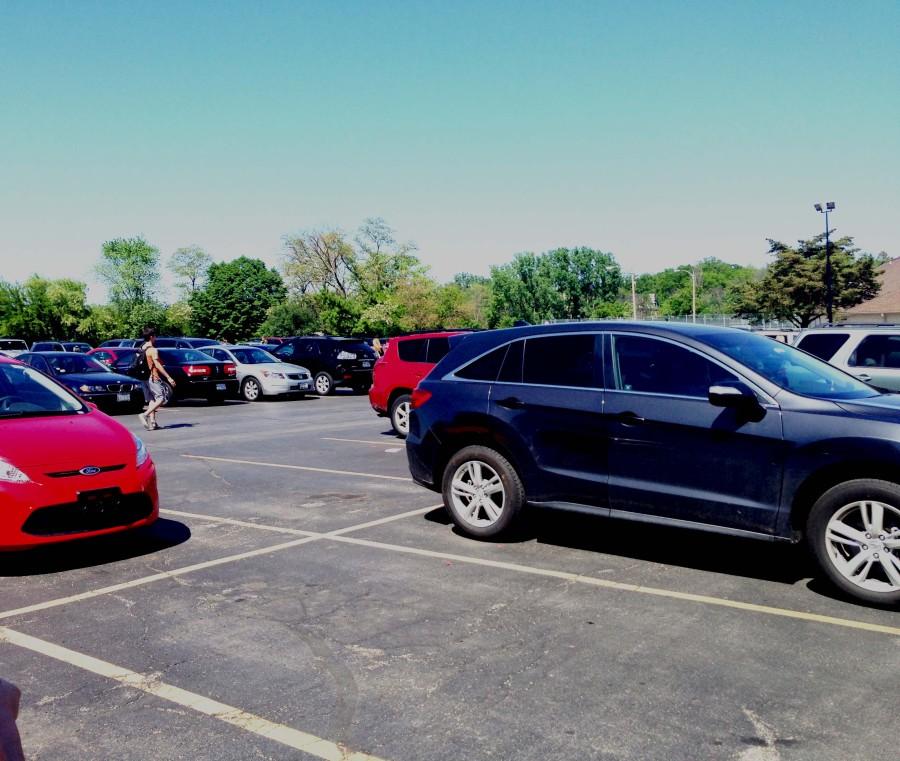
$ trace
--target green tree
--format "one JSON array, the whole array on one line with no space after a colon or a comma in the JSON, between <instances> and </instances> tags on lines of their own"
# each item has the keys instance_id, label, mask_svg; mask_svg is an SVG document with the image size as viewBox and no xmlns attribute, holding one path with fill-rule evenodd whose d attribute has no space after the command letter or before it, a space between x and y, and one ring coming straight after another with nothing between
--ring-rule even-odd
<instances>
[{"instance_id":1,"label":"green tree","mask_svg":"<svg viewBox=\"0 0 900 761\"><path fill-rule=\"evenodd\" d=\"M50 339L67 340L84 338L89 329L89 319L91 311L86 302L86 283L65 278L59 279L49 279L34 275L22 284L0 283L0 333L20 338L29 342Z\"/></svg>"},{"instance_id":2,"label":"green tree","mask_svg":"<svg viewBox=\"0 0 900 761\"><path fill-rule=\"evenodd\" d=\"M588 248L559 248L540 255L529 253L518 254L511 263L492 268L491 293L488 321L491 326L511 325L517 318L535 322L551 319L572 319L595 317L621 310L613 305L619 301L619 293L623 283L621 269L612 254Z\"/></svg>"},{"instance_id":3,"label":"green tree","mask_svg":"<svg viewBox=\"0 0 900 761\"><path fill-rule=\"evenodd\" d=\"M269 307L265 320L259 328L259 334L267 336L288 336L309 334L321 329L319 317L314 299L306 296L288 298Z\"/></svg>"},{"instance_id":4,"label":"green tree","mask_svg":"<svg viewBox=\"0 0 900 761\"><path fill-rule=\"evenodd\" d=\"M733 296L735 289L752 281L757 275L757 271L751 267L728 263L714 257L704 259L696 265L682 265L653 274L642 274L636 281L636 290L639 295L639 302L648 316L679 316L692 314L692 296L691 273L697 278L697 312L705 314L730 314L734 312Z\"/></svg>"},{"instance_id":5,"label":"green tree","mask_svg":"<svg viewBox=\"0 0 900 761\"><path fill-rule=\"evenodd\" d=\"M194 325L197 332L203 335L223 338L231 341L247 339L257 334L258 329L265 319L269 308L283 299L286 292L281 276L274 270L270 269L260 260L241 256L233 261L212 264L209 269L208 283L203 288L194 292L190 299Z\"/></svg>"},{"instance_id":6,"label":"green tree","mask_svg":"<svg viewBox=\"0 0 900 761\"><path fill-rule=\"evenodd\" d=\"M733 293L736 314L752 320L776 319L788 321L800 328L806 327L826 315L825 236L822 234L811 239L798 241L797 246L791 247L774 240L769 240L769 252L774 258L759 280L738 286ZM880 289L876 258L855 248L851 237L843 237L831 243L831 253L834 290L834 306L836 310L849 308L875 296Z\"/></svg>"},{"instance_id":7,"label":"green tree","mask_svg":"<svg viewBox=\"0 0 900 761\"><path fill-rule=\"evenodd\" d=\"M177 249L172 255L167 266L178 278L176 285L187 297L204 284L209 267L213 261L211 256L199 246L194 245Z\"/></svg>"},{"instance_id":8,"label":"green tree","mask_svg":"<svg viewBox=\"0 0 900 761\"><path fill-rule=\"evenodd\" d=\"M353 279L352 270L356 253L339 230L311 230L292 236L285 236L284 243L286 253L283 269L286 280L292 291L301 295L321 291L332 291L343 296L349 296L353 288Z\"/></svg>"},{"instance_id":9,"label":"green tree","mask_svg":"<svg viewBox=\"0 0 900 761\"><path fill-rule=\"evenodd\" d=\"M139 236L134 238L120 238L105 242L102 248L101 261L97 268L98 275L107 286L110 300L113 304L126 309L153 301L160 280L159 263L160 258L158 249Z\"/></svg>"}]
</instances>

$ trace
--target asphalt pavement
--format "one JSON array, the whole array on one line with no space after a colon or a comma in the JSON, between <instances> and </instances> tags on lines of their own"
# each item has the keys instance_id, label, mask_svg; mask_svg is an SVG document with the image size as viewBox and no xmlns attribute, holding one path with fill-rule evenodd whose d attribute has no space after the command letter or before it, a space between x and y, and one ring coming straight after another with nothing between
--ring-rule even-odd
<instances>
[{"instance_id":1,"label":"asphalt pavement","mask_svg":"<svg viewBox=\"0 0 900 761\"><path fill-rule=\"evenodd\" d=\"M118 419L145 439L158 468L162 513L157 525L137 534L0 557L0 674L23 689L20 727L28 759L51 761L174 759L345 759L349 761L545 761L549 759L808 761L896 759L897 678L900 673L900 614L848 601L817 579L804 549L555 512L531 512L520 532L505 542L474 542L453 530L436 495L410 482L403 445L360 396L209 406L187 403L160 412L161 431L144 433L133 416Z\"/></svg>"}]
</instances>

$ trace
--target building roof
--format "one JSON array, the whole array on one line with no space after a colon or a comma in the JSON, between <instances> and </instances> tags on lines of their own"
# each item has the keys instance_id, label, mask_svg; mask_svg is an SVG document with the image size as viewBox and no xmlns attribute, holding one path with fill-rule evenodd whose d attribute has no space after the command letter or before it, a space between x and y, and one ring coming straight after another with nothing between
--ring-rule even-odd
<instances>
[{"instance_id":1,"label":"building roof","mask_svg":"<svg viewBox=\"0 0 900 761\"><path fill-rule=\"evenodd\" d=\"M879 294L873 298L846 311L845 315L848 319L856 316L874 314L900 313L900 258L895 258L880 267L882 285Z\"/></svg>"}]
</instances>

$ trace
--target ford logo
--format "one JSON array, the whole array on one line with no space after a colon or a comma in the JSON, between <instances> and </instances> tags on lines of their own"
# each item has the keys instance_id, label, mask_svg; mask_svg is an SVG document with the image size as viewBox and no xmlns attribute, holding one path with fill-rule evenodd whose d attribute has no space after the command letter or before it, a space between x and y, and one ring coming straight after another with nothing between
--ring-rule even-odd
<instances>
[{"instance_id":1,"label":"ford logo","mask_svg":"<svg viewBox=\"0 0 900 761\"><path fill-rule=\"evenodd\" d=\"M79 473L86 476L92 476L97 474L101 472L101 468L94 466L85 466L79 470Z\"/></svg>"}]
</instances>

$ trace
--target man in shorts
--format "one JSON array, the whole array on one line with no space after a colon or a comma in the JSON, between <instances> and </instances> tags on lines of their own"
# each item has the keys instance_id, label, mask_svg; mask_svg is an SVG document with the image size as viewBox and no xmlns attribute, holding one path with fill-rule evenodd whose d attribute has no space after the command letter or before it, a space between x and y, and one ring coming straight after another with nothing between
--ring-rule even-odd
<instances>
[{"instance_id":1,"label":"man in shorts","mask_svg":"<svg viewBox=\"0 0 900 761\"><path fill-rule=\"evenodd\" d=\"M142 348L144 353L149 375L146 385L149 404L145 412L138 415L141 422L148 431L159 429L156 419L157 411L166 401L166 397L161 376L165 376L170 386L175 387L175 381L166 371L160 360L158 351L155 346L156 338L156 331L152 328L145 328L142 333L146 341Z\"/></svg>"}]
</instances>

